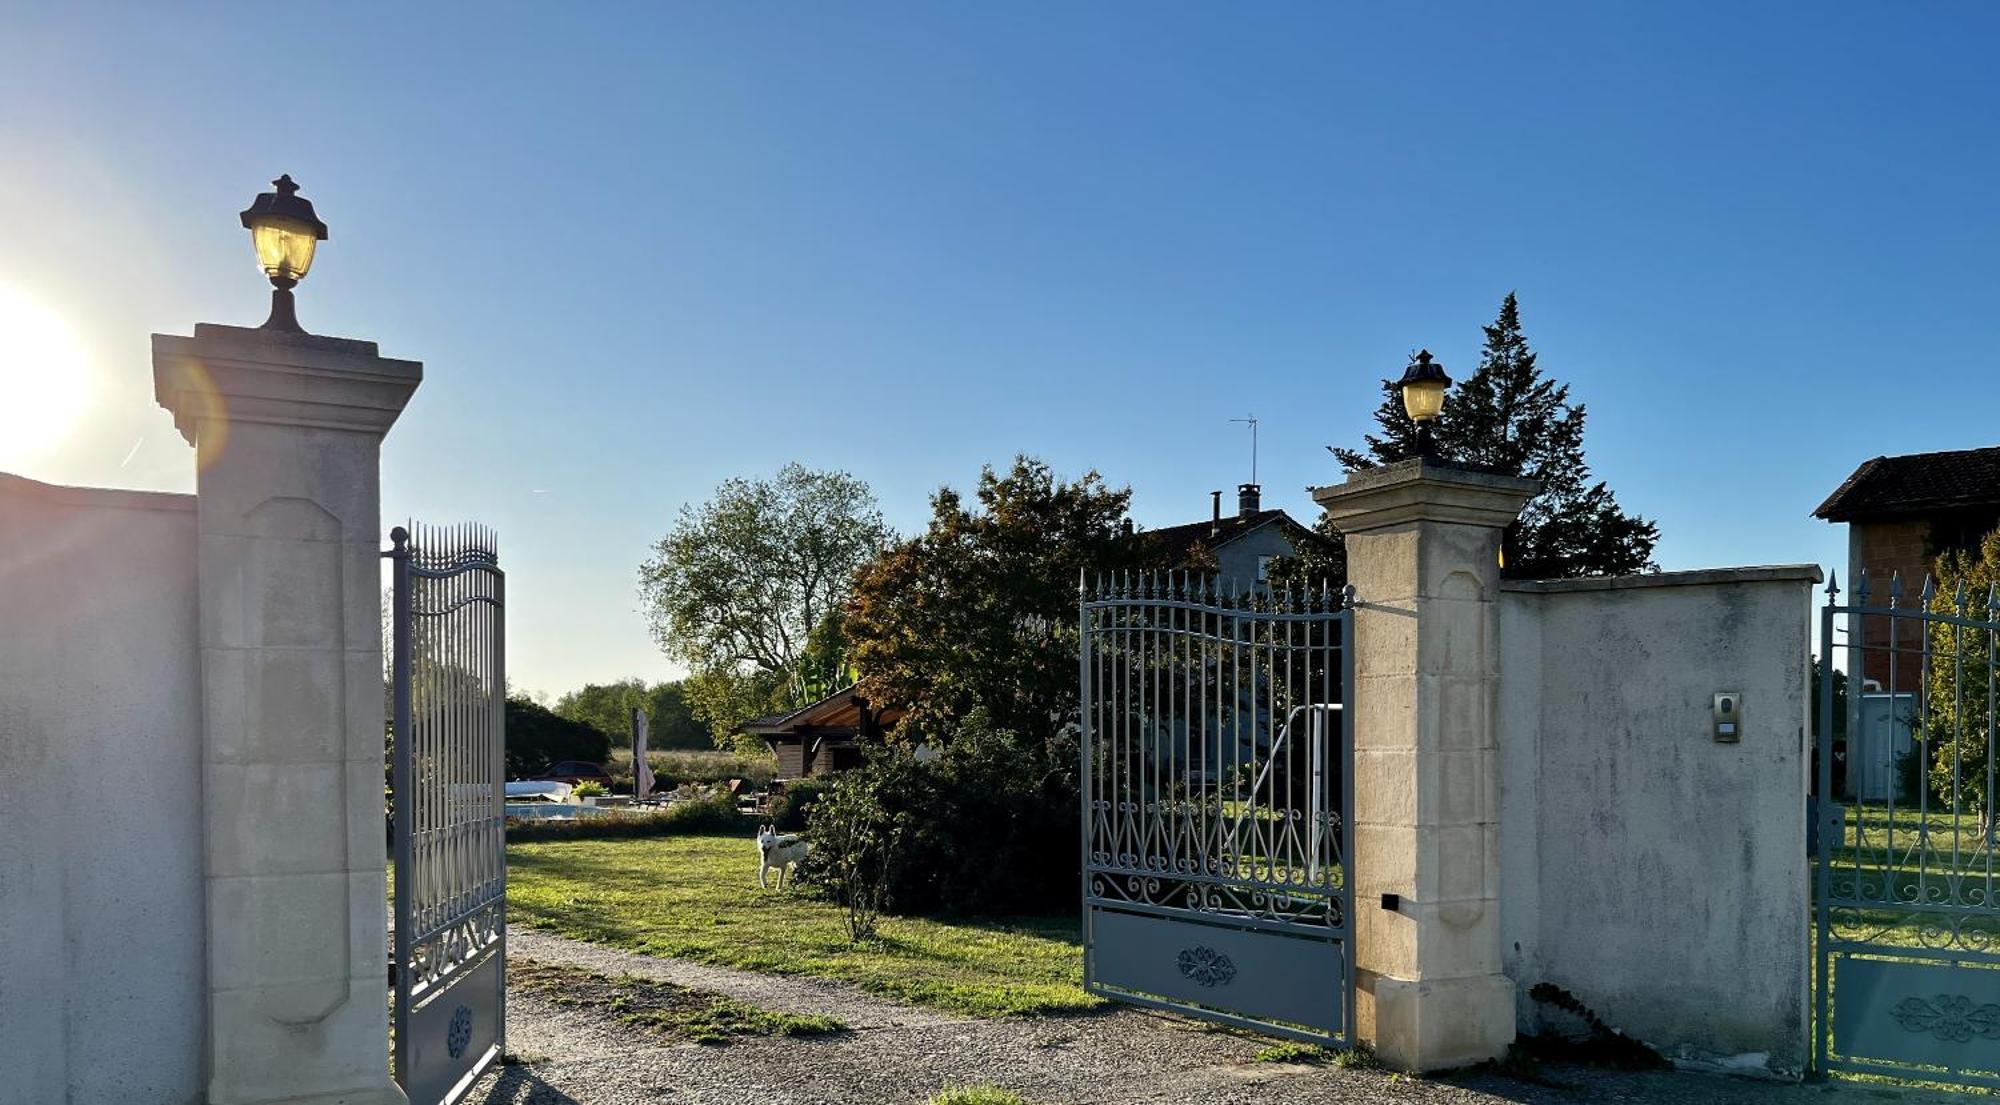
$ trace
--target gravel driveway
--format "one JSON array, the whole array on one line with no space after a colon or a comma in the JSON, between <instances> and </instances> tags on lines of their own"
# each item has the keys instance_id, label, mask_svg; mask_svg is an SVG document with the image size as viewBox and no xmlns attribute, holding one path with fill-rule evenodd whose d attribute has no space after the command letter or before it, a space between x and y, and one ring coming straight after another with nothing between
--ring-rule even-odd
<instances>
[{"instance_id":1,"label":"gravel driveway","mask_svg":"<svg viewBox=\"0 0 2000 1105\"><path fill-rule=\"evenodd\" d=\"M534 994L509 995L509 1046L520 1062L488 1077L466 1100L491 1105L916 1105L947 1084L997 1083L1040 1105L1170 1102L1179 1105L1316 1105L1355 1102L1473 1103L1590 1101L1786 1105L1951 1100L1850 1085L1780 1085L1690 1074L1630 1074L1563 1068L1544 1072L1553 1085L1531 1084L1488 1074L1430 1080L1366 1071L1252 1062L1271 1041L1208 1028L1184 1019L1130 1009L1074 1017L977 1020L887 1001L839 983L774 976L639 955L513 927L509 933L509 955L612 974L628 973L717 993L775 1011L832 1015L854 1031L815 1039L752 1038L717 1047L662 1040L621 1024L603 1011L562 1006Z\"/></svg>"}]
</instances>

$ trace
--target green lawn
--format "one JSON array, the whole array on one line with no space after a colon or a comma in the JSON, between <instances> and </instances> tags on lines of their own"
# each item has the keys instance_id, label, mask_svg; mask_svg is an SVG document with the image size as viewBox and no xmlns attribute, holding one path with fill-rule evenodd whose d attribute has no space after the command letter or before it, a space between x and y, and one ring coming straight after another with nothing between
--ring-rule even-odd
<instances>
[{"instance_id":1,"label":"green lawn","mask_svg":"<svg viewBox=\"0 0 2000 1105\"><path fill-rule=\"evenodd\" d=\"M646 953L760 971L837 979L898 999L983 1017L1085 1010L1105 1004L1082 991L1078 920L1072 917L968 921L884 917L877 940L850 945L838 906L792 893L757 889L755 845L741 837L684 836L638 839L509 845L509 912L511 920L571 937Z\"/></svg>"}]
</instances>

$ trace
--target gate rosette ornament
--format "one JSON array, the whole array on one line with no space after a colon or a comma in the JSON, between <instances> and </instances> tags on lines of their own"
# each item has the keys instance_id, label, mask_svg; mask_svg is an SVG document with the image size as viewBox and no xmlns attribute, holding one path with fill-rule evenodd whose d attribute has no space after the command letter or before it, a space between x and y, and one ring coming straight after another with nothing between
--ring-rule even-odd
<instances>
[{"instance_id":1,"label":"gate rosette ornament","mask_svg":"<svg viewBox=\"0 0 2000 1105\"><path fill-rule=\"evenodd\" d=\"M1236 975L1236 969L1229 957L1206 946L1197 945L1180 951L1178 958L1178 969L1183 976L1204 987L1212 987L1229 984Z\"/></svg>"},{"instance_id":2,"label":"gate rosette ornament","mask_svg":"<svg viewBox=\"0 0 2000 1105\"><path fill-rule=\"evenodd\" d=\"M1990 1004L1975 1005L1968 996L1939 994L1931 1002L1915 996L1905 998L1894 1007L1891 1014L1901 1026L1912 1032L1929 1032L1941 1040L1953 1042L1967 1042L1975 1035L1989 1039L2000 1038L2000 1005Z\"/></svg>"}]
</instances>

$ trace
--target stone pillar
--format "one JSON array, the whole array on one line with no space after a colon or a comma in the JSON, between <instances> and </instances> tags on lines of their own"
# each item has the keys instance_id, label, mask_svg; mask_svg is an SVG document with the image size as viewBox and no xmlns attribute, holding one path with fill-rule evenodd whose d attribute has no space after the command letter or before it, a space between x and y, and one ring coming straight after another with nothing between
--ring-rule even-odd
<instances>
[{"instance_id":1,"label":"stone pillar","mask_svg":"<svg viewBox=\"0 0 2000 1105\"><path fill-rule=\"evenodd\" d=\"M1359 602L1354 625L1354 801L1352 843L1359 1034L1387 1064L1407 1070L1428 1071L1472 1064L1502 1055L1515 1038L1515 985L1501 969L1496 731L1498 558L1502 533L1538 487L1532 480L1473 472L1414 460L1358 473L1339 486L1317 489L1314 495L1346 539L1349 577Z\"/></svg>"},{"instance_id":2,"label":"stone pillar","mask_svg":"<svg viewBox=\"0 0 2000 1105\"><path fill-rule=\"evenodd\" d=\"M418 362L380 358L372 342L203 324L192 337L153 335L156 397L197 452L197 568L203 689L208 1090L210 1105L279 1102L319 1105L404 1102L388 1068L385 929L384 706L380 596L379 446L422 378Z\"/></svg>"}]
</instances>

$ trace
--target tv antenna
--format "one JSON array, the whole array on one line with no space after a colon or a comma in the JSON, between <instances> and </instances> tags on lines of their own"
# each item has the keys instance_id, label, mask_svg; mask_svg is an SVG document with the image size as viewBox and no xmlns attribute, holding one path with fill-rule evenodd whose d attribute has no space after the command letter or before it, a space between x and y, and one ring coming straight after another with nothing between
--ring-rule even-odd
<instances>
[{"instance_id":1,"label":"tv antenna","mask_svg":"<svg viewBox=\"0 0 2000 1105\"><path fill-rule=\"evenodd\" d=\"M1247 423L1250 431L1251 441L1251 454L1252 466L1250 483L1254 485L1258 482L1257 470L1258 462L1257 430L1259 419L1252 413L1243 418L1233 418L1229 420L1233 423Z\"/></svg>"}]
</instances>

